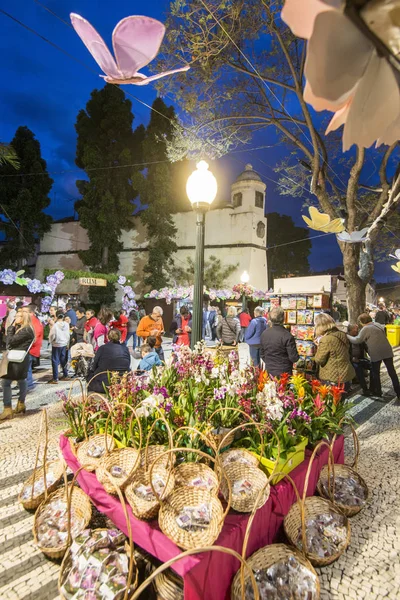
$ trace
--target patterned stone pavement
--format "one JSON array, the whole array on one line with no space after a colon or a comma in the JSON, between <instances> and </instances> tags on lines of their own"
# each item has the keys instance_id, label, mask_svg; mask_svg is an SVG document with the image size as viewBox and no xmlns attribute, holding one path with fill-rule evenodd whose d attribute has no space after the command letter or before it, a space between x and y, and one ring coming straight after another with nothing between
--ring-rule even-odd
<instances>
[{"instance_id":1,"label":"patterned stone pavement","mask_svg":"<svg viewBox=\"0 0 400 600\"><path fill-rule=\"evenodd\" d=\"M400 454L400 406L393 400L386 404L363 398L356 394L352 399L355 405L352 411L358 426L361 450L358 470L366 480L370 490L370 498L367 507L358 515L351 519L352 535L351 545L345 554L331 566L319 569L322 600L367 600L400 599L400 479L398 475ZM38 383L37 389L28 399L28 413L24 416L0 425L0 600L52 600L58 598L57 583L59 564L46 559L34 546L32 534L33 514L26 511L18 504L18 496L21 486L33 470L40 418L40 407L48 406L50 436L49 453L50 457L57 455L57 438L65 423L55 390L66 388L66 383L58 386L46 386L43 381L49 378L47 369L50 365L46 359L42 361L42 370L36 377L43 383ZM386 373L382 373L385 392L391 392ZM351 437L346 440L347 457L352 455ZM396 353L395 365L400 369L400 349ZM241 355L245 359L245 349L241 348ZM204 600L224 600L218 598Z\"/></svg>"}]
</instances>

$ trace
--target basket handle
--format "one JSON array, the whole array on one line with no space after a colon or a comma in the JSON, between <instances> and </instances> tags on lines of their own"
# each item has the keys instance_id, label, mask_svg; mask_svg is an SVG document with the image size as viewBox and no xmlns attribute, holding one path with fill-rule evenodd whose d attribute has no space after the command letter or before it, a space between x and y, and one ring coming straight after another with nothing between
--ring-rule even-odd
<instances>
[{"instance_id":1,"label":"basket handle","mask_svg":"<svg viewBox=\"0 0 400 600\"><path fill-rule=\"evenodd\" d=\"M81 418L82 420L81 424L84 432L85 438L86 439L87 439L86 428L84 416L84 412L86 404L87 396L86 390L85 390L81 381L78 377L77 379L73 379L71 383L69 388L67 400L69 404L71 398L73 389L76 383L78 382L80 386L83 401L82 404L82 414Z\"/></svg>"},{"instance_id":2,"label":"basket handle","mask_svg":"<svg viewBox=\"0 0 400 600\"><path fill-rule=\"evenodd\" d=\"M234 407L222 407L217 409L210 415L211 416L207 419L209 423L210 423L212 419L216 414L227 411L233 411L243 416L250 421L254 421L253 418L246 413L241 409Z\"/></svg>"},{"instance_id":3,"label":"basket handle","mask_svg":"<svg viewBox=\"0 0 400 600\"><path fill-rule=\"evenodd\" d=\"M129 568L126 589L124 595L123 600L128 600L129 592L130 588L132 585L133 569L134 564L136 568L136 575L135 580L133 584L136 587L138 580L138 575L139 575L136 561L134 557L134 549L132 533L132 528L130 519L128 514L125 500L121 491L118 486L116 486L108 472L105 472L107 476L117 492L123 511L126 521L128 533L129 545Z\"/></svg>"},{"instance_id":4,"label":"basket handle","mask_svg":"<svg viewBox=\"0 0 400 600\"><path fill-rule=\"evenodd\" d=\"M42 430L44 425L45 441L43 452L43 465L44 487L45 501L47 500L48 492L47 493L46 470L47 453L48 441L48 420L47 409L43 409L42 412L38 437L38 441L34 467L32 484L31 493L31 500L33 499L34 487L36 476L38 464L41 441Z\"/></svg>"},{"instance_id":5,"label":"basket handle","mask_svg":"<svg viewBox=\"0 0 400 600\"><path fill-rule=\"evenodd\" d=\"M247 547L250 535L251 528L256 514L257 510L258 503L262 496L270 481L260 490L255 502L253 509L248 521L246 528L242 549L242 558L246 560ZM292 477L285 473L279 471L275 473L275 476L283 474L290 482L295 492L296 497L299 504L301 503L301 501L298 489ZM242 600L244 600L244 567L242 562L241 569ZM305 549L305 531L302 527L302 536L303 546Z\"/></svg>"},{"instance_id":6,"label":"basket handle","mask_svg":"<svg viewBox=\"0 0 400 600\"><path fill-rule=\"evenodd\" d=\"M211 439L205 434L196 428L191 426L182 426L174 431L173 436L174 439L176 435L176 434L184 430L189 431L191 431L195 433L206 443L209 448L210 446L215 455L217 451L217 450L213 440Z\"/></svg>"},{"instance_id":7,"label":"basket handle","mask_svg":"<svg viewBox=\"0 0 400 600\"><path fill-rule=\"evenodd\" d=\"M150 468L149 478L151 487L154 494L160 503L161 505L165 499L158 495L154 488L152 480L152 475L155 464L163 457L165 457L166 454L171 455L176 452L192 452L197 454L203 458L213 461L215 465L219 466L217 459L197 449L181 447L182 448L174 448L167 451L156 458L152 464ZM232 492L231 487L229 480L225 475L223 471L221 471L227 482L229 492L227 505L226 509L223 514L221 521L222 522L224 521L230 509Z\"/></svg>"},{"instance_id":8,"label":"basket handle","mask_svg":"<svg viewBox=\"0 0 400 600\"><path fill-rule=\"evenodd\" d=\"M234 550L230 548L219 546L208 546L197 549L193 549L185 551L171 559L157 568L137 589L131 598L131 600L137 600L150 583L161 573L179 560L188 556L211 551L216 551L231 555L238 559L243 567L244 566L248 570L253 589L255 600L260 600L259 590L252 570L245 559L238 553Z\"/></svg>"},{"instance_id":9,"label":"basket handle","mask_svg":"<svg viewBox=\"0 0 400 600\"><path fill-rule=\"evenodd\" d=\"M148 468L148 451L150 443L151 435L153 431L155 425L158 421L162 421L166 428L168 437L169 449L173 449L173 435L170 426L158 407L156 409L160 415L152 424L147 435L146 443L145 447L145 451L144 466L146 472ZM171 459L172 462L172 456Z\"/></svg>"},{"instance_id":10,"label":"basket handle","mask_svg":"<svg viewBox=\"0 0 400 600\"><path fill-rule=\"evenodd\" d=\"M86 414L87 406L89 399L93 398L93 397L97 396L100 398L102 402L107 402L105 403L109 406L107 399L103 396L96 392L92 392L92 393L86 395L83 400L82 407L82 426L84 434L85 441L88 441L88 437L86 423L86 417L85 419Z\"/></svg>"},{"instance_id":11,"label":"basket handle","mask_svg":"<svg viewBox=\"0 0 400 600\"><path fill-rule=\"evenodd\" d=\"M352 431L355 455L353 462L350 466L356 470L357 470L358 461L360 452L360 448L358 435L351 421L344 417L337 423L339 428L342 424L349 425ZM337 437L335 433L331 442L332 451Z\"/></svg>"},{"instance_id":12,"label":"basket handle","mask_svg":"<svg viewBox=\"0 0 400 600\"><path fill-rule=\"evenodd\" d=\"M106 420L104 435L105 435L105 446L107 455L109 455L111 451L108 447L108 438L107 440L108 432L108 425L111 418L111 437L114 437L115 427L115 422L113 416L114 412L121 407L126 407L132 412L129 423L129 428L132 435L132 430L133 418L135 417L138 424L139 430L139 452L141 448L143 440L143 434L141 425L135 409L130 405L126 403L122 402L115 405L110 410Z\"/></svg>"},{"instance_id":13,"label":"basket handle","mask_svg":"<svg viewBox=\"0 0 400 600\"><path fill-rule=\"evenodd\" d=\"M63 458L65 488L67 507L67 513L68 523L67 530L68 534L67 539L67 548L71 543L71 510L72 496L75 483L78 475L82 470L86 468L86 464L78 468L73 477L71 484L68 485L66 470L66 463Z\"/></svg>"}]
</instances>

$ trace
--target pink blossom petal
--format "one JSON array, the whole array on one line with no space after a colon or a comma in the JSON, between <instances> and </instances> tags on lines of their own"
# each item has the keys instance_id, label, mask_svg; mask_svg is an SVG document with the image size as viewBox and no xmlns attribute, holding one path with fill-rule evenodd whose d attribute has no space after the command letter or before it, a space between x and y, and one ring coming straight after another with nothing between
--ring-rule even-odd
<instances>
[{"instance_id":1,"label":"pink blossom petal","mask_svg":"<svg viewBox=\"0 0 400 600\"><path fill-rule=\"evenodd\" d=\"M351 103L350 99L340 110L336 111L328 126L325 133L326 135L331 132L339 128L340 126L345 124L349 111Z\"/></svg>"},{"instance_id":2,"label":"pink blossom petal","mask_svg":"<svg viewBox=\"0 0 400 600\"><path fill-rule=\"evenodd\" d=\"M305 101L309 104L317 111L329 110L330 111L335 112L341 109L347 102L347 97L352 93L346 94L345 98L340 100L336 102L331 102L323 98L319 98L314 94L308 81L306 83L303 95Z\"/></svg>"},{"instance_id":3,"label":"pink blossom petal","mask_svg":"<svg viewBox=\"0 0 400 600\"><path fill-rule=\"evenodd\" d=\"M165 27L161 22L152 18L144 16L130 16L121 20L116 26L112 35L113 45L114 51L118 66L126 79L130 78L141 68L145 66L153 60L157 54L163 39L165 32Z\"/></svg>"},{"instance_id":4,"label":"pink blossom petal","mask_svg":"<svg viewBox=\"0 0 400 600\"><path fill-rule=\"evenodd\" d=\"M281 18L290 28L295 35L309 40L312 34L316 17L322 12L333 10L340 7L340 0L334 0L331 2L324 2L324 0L286 0L281 13Z\"/></svg>"},{"instance_id":5,"label":"pink blossom petal","mask_svg":"<svg viewBox=\"0 0 400 600\"><path fill-rule=\"evenodd\" d=\"M316 17L313 33L308 45L307 57L305 67L305 75L315 96L334 102L342 101L355 86L364 73L367 66L372 49L372 45L352 23L348 18L338 11L328 11L320 14Z\"/></svg>"},{"instance_id":6,"label":"pink blossom petal","mask_svg":"<svg viewBox=\"0 0 400 600\"><path fill-rule=\"evenodd\" d=\"M358 86L347 117L343 137L343 151L347 150L354 144L364 147L370 147L388 128L392 124L400 117L400 94L398 84L392 68L386 60L373 52L367 68Z\"/></svg>"}]
</instances>

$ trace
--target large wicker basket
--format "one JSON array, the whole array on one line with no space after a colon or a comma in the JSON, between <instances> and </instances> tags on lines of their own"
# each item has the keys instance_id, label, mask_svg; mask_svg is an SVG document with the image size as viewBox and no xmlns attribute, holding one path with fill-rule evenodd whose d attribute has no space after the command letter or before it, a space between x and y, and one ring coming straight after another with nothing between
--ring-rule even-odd
<instances>
[{"instance_id":1,"label":"large wicker basket","mask_svg":"<svg viewBox=\"0 0 400 600\"><path fill-rule=\"evenodd\" d=\"M221 482L221 491L225 499L229 496L229 490L227 481L228 479L231 487L231 507L238 512L248 513L252 511L256 502L257 508L261 508L268 500L270 493L270 486L266 474L257 467L236 462L231 464L224 468L224 476ZM248 494L242 495L234 492L234 484L242 480L248 481L252 487Z\"/></svg>"},{"instance_id":2,"label":"large wicker basket","mask_svg":"<svg viewBox=\"0 0 400 600\"><path fill-rule=\"evenodd\" d=\"M83 518L82 530L88 526L92 513L90 500L86 494L78 487L73 482L68 488L64 487L52 493L38 508L35 514L33 528L33 535L35 543L40 550L49 558L56 559L63 557L71 541L70 531L66 541L58 547L45 547L40 544L37 536L38 520L41 513L48 504L54 500L61 499L66 499L69 512L73 511L76 516Z\"/></svg>"},{"instance_id":3,"label":"large wicker basket","mask_svg":"<svg viewBox=\"0 0 400 600\"><path fill-rule=\"evenodd\" d=\"M238 462L249 466L253 466L257 467L259 463L259 459L255 455L248 451L244 449L240 448L235 448L225 451L220 454L220 461L222 468L225 468L231 464Z\"/></svg>"},{"instance_id":4,"label":"large wicker basket","mask_svg":"<svg viewBox=\"0 0 400 600\"><path fill-rule=\"evenodd\" d=\"M42 467L36 468L29 478L24 483L21 491L19 495L19 501L26 510L34 510L46 499L48 495L55 491L63 476L64 467L61 460L56 460L45 463ZM53 473L55 477L55 481L51 484L46 486L44 491L40 494L36 496L33 495L33 489L35 482L42 478L45 479L49 472ZM31 488L31 495L26 499L23 498L23 493L26 488Z\"/></svg>"},{"instance_id":5,"label":"large wicker basket","mask_svg":"<svg viewBox=\"0 0 400 600\"><path fill-rule=\"evenodd\" d=\"M174 488L172 492L160 499L159 525L164 534L172 540L180 547L186 549L191 549L203 545L208 545L213 544L221 531L224 519L229 510L230 505L229 500L225 512L220 501L213 491L200 490L183 485L179 485ZM210 523L203 529L196 531L185 530L178 525L177 518L184 507L189 506L195 507L205 503L210 506L211 518ZM168 451L167 454L180 453L196 453L199 457L216 462L210 456L199 450L191 448L175 448ZM186 463L186 474L192 472L193 476L197 476L198 472L199 463ZM152 466L151 472L157 467L157 460Z\"/></svg>"},{"instance_id":6,"label":"large wicker basket","mask_svg":"<svg viewBox=\"0 0 400 600\"><path fill-rule=\"evenodd\" d=\"M350 542L350 525L346 516L337 509L333 503L328 500L318 497L306 497L308 487L308 483L312 464L319 447L325 444L329 450L329 459L333 466L333 456L330 446L325 442L321 442L314 450L309 463L304 484L303 496L301 500L296 489L298 498L297 502L293 504L284 520L284 529L287 537L292 545L297 547L299 531L301 532L302 538L303 551L306 556L314 566L325 566L330 564L340 557L342 553L346 550ZM344 516L346 528L346 538L337 551L337 552L327 557L321 557L316 554L307 551L306 536L306 523L308 519L314 518L322 514L327 514L334 513Z\"/></svg>"},{"instance_id":7,"label":"large wicker basket","mask_svg":"<svg viewBox=\"0 0 400 600\"><path fill-rule=\"evenodd\" d=\"M156 468L148 470L140 469L135 472L133 479L125 488L125 495L134 515L138 518L144 520L150 520L156 518L160 507L160 498L154 493L153 497L149 499L139 497L134 491L141 485L148 487L150 484L153 488L152 482L155 475L159 476L165 483L165 487L161 498L167 497L172 492L175 482L173 472L162 464L156 464Z\"/></svg>"},{"instance_id":8,"label":"large wicker basket","mask_svg":"<svg viewBox=\"0 0 400 600\"><path fill-rule=\"evenodd\" d=\"M81 465L85 465L85 469L88 471L95 471L100 465L103 457L115 448L115 442L113 438L110 434L102 434L104 433L94 435L78 445L76 453L78 460ZM90 449L96 446L104 448L104 453L99 457L93 457L89 455Z\"/></svg>"},{"instance_id":9,"label":"large wicker basket","mask_svg":"<svg viewBox=\"0 0 400 600\"><path fill-rule=\"evenodd\" d=\"M184 600L183 582L182 578L177 575L170 569L158 574L155 579L154 584L157 594L157 600Z\"/></svg>"},{"instance_id":10,"label":"large wicker basket","mask_svg":"<svg viewBox=\"0 0 400 600\"><path fill-rule=\"evenodd\" d=\"M116 488L125 489L126 485L131 481L134 474L139 465L140 458L140 454L138 450L134 448L118 448L104 457L96 471L96 476L98 480L109 494L117 494ZM111 473L112 467L120 467L124 473L121 477L114 477Z\"/></svg>"},{"instance_id":11,"label":"large wicker basket","mask_svg":"<svg viewBox=\"0 0 400 600\"><path fill-rule=\"evenodd\" d=\"M357 471L358 460L359 456L359 442L357 434L352 424L348 423L352 430L355 452L355 456L352 465L335 464L332 470L329 464L324 466L321 471L317 486L318 493L323 497L330 499L346 516L351 517L355 515L363 509L368 499L369 493L367 484ZM344 478L353 478L358 481L365 491L365 502L360 505L347 505L337 502L334 497L335 487L335 476L340 476ZM328 493L322 483L323 479L327 480L328 489ZM332 449L336 439L336 434L332 440L331 447Z\"/></svg>"},{"instance_id":12,"label":"large wicker basket","mask_svg":"<svg viewBox=\"0 0 400 600\"><path fill-rule=\"evenodd\" d=\"M131 524L124 499L119 486L115 486L115 492L119 497L124 513L127 525L128 532L129 544L125 544L126 553L128 554L129 562L129 569L127 581L127 587L124 592L120 592L115 596L115 600L127 600L127 599L137 587L138 579L138 570L133 545ZM68 551L65 555L61 565L58 581L58 589L62 600L66 600L61 591L61 589L68 576L68 572L71 567L71 553ZM105 528L93 530L92 534L96 531L107 531ZM109 475L110 484L112 485L112 479Z\"/></svg>"},{"instance_id":13,"label":"large wicker basket","mask_svg":"<svg viewBox=\"0 0 400 600\"><path fill-rule=\"evenodd\" d=\"M294 556L298 562L310 571L316 577L316 600L320 597L320 586L319 579L316 572L311 564L298 550L289 547L284 544L272 544L258 550L247 559L247 563L254 572L263 569L267 569L273 565ZM243 585L246 585L249 580L249 573L244 571L241 567L236 574L233 581L231 589L231 600L242 600L242 571L244 581Z\"/></svg>"}]
</instances>

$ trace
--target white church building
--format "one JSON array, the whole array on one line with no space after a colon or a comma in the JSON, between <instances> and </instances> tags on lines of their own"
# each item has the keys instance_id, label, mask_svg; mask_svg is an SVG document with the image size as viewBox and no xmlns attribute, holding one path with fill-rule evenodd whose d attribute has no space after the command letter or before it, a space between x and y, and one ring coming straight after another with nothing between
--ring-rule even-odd
<instances>
[{"instance_id":1,"label":"white church building","mask_svg":"<svg viewBox=\"0 0 400 600\"><path fill-rule=\"evenodd\" d=\"M225 206L211 210L206 215L205 248L205 261L212 255L220 259L223 265L237 265L237 269L232 274L226 284L230 286L237 284L243 271L247 271L250 277L249 283L258 289L267 290L267 223L265 215L265 198L266 186L249 163L231 186L231 199ZM65 220L54 222L50 230L41 241L36 264L36 277L43 280L44 269L77 270L87 270L78 256L78 251L89 248L89 242L86 231L77 220ZM122 232L123 249L120 254L120 263L119 274L133 277L135 292L140 296L147 291L143 286L143 269L147 262L148 251L151 246L146 230L139 217L135 217L132 230ZM194 260L195 246L196 215L194 211L175 213L174 220L177 231L175 241L178 248L173 258L177 265L184 268L188 256ZM79 294L85 297L88 287L79 286L78 280L63 280L57 291L63 294Z\"/></svg>"}]
</instances>

